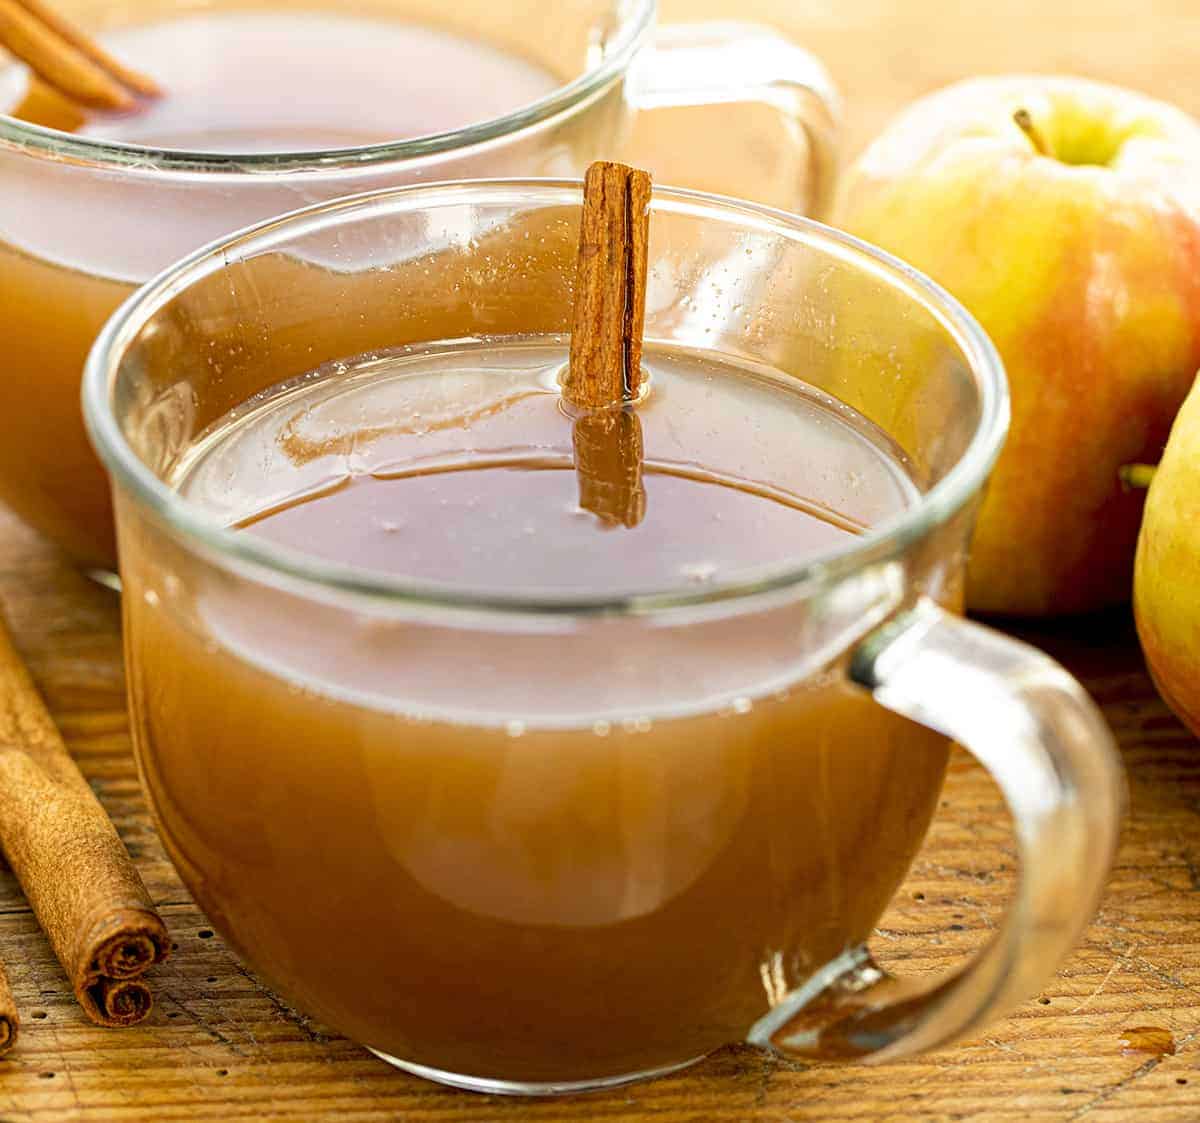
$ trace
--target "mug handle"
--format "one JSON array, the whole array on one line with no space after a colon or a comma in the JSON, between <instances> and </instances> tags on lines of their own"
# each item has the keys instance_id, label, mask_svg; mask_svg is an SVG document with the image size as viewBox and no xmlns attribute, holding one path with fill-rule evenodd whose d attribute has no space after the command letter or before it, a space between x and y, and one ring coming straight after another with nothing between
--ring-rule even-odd
<instances>
[{"instance_id":1,"label":"mug handle","mask_svg":"<svg viewBox=\"0 0 1200 1123\"><path fill-rule=\"evenodd\" d=\"M865 948L847 953L781 1001L753 1027L749 1042L803 1058L887 1060L934 1048L963 1037L1036 994L1055 972L1095 913L1115 850L1125 791L1113 737L1094 703L1062 666L1029 645L953 615L925 599L866 638L851 656L850 676L886 708L958 740L985 766L999 785L1015 821L1021 871L1012 905L995 937L961 971L929 981L896 979L875 966Z\"/></svg>"},{"instance_id":2,"label":"mug handle","mask_svg":"<svg viewBox=\"0 0 1200 1123\"><path fill-rule=\"evenodd\" d=\"M630 71L626 89L631 104L638 111L739 103L761 103L775 108L785 124L783 147L795 147L797 128L803 133L807 147L807 173L793 194L793 209L821 218L829 209L836 176L836 135L841 103L827 69L811 54L766 26L741 22L713 21L698 23L657 27L652 44L640 52Z\"/></svg>"}]
</instances>

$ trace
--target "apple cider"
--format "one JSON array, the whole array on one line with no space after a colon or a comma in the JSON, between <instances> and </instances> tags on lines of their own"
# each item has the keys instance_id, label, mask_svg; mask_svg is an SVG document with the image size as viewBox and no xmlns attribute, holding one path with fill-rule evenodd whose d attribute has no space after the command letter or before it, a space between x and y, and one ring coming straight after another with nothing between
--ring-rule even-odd
<instances>
[{"instance_id":1,"label":"apple cider","mask_svg":"<svg viewBox=\"0 0 1200 1123\"><path fill-rule=\"evenodd\" d=\"M204 429L167 473L183 499L255 543L267 542L348 582L394 579L406 590L395 610L322 629L316 600L302 613L233 581L193 579L130 534L122 542L129 671L143 776L171 855L203 907L249 961L296 1005L387 1056L443 1072L540 1083L647 1072L739 1039L788 990L867 937L910 865L935 806L947 757L945 740L885 711L848 682L837 653L847 645L796 632L795 616L777 612L674 626L554 610L584 600L617 603L758 580L848 547L867 529L902 512L918 495L900 450L856 412L796 380L679 348L647 347L648 392L635 410L643 441L644 514L635 526L615 525L581 506L571 427L558 390L567 344L546 336L411 347L326 366L261 393ZM480 624L466 604L460 628L430 626L421 604L522 598L542 606L534 624Z\"/></svg>"},{"instance_id":2,"label":"apple cider","mask_svg":"<svg viewBox=\"0 0 1200 1123\"><path fill-rule=\"evenodd\" d=\"M0 112L92 140L202 153L321 152L443 133L495 118L542 98L564 79L517 53L459 33L396 20L293 8L232 10L184 7L168 18L111 32L101 38L117 57L161 82L170 95L132 115L83 114L30 80L23 66L0 68ZM123 299L158 270L222 233L307 203L395 181L310 177L297 187L245 179L207 189L198 177L166 181L151 195L152 168L78 174L78 181L39 179L29 164L0 164L0 334L5 346L0 382L0 499L85 565L108 570L116 561L108 484L85 436L78 403L82 364L100 328ZM484 161L472 173L495 169Z\"/></svg>"}]
</instances>

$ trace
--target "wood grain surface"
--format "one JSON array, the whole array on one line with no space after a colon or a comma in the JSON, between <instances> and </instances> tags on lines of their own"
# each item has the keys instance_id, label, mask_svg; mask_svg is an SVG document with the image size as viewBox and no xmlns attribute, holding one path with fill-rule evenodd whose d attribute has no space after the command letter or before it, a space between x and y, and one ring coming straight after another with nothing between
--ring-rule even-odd
<instances>
[{"instance_id":1,"label":"wood grain surface","mask_svg":"<svg viewBox=\"0 0 1200 1123\"><path fill-rule=\"evenodd\" d=\"M73 751L117 824L171 930L176 952L152 977L160 1005L147 1025L109 1032L87 1024L11 876L0 872L0 945L24 1019L22 1041L0 1070L0 1121L308 1119L565 1123L593 1119L670 1123L825 1120L1144 1120L1150 1123L1200 1120L1200 748L1154 696L1126 613L1023 633L1066 663L1093 691L1118 736L1130 779L1130 812L1108 894L1083 943L1047 990L976 1040L932 1056L878 1068L785 1064L744 1048L729 1048L685 1073L618 1092L558 1101L510 1101L451 1092L395 1072L359 1048L290 1010L235 960L181 887L150 826L131 759L124 705L118 602L67 568L50 547L0 515L0 602ZM1192 0L1014 0L1003 5L945 0L667 0L667 17L767 19L803 39L826 59L848 98L848 145L858 147L904 100L960 76L984 71L1071 70L1135 85L1200 112L1200 14ZM872 945L885 965L905 972L943 971L986 940L1007 899L1015 859L1006 817L994 787L964 754L955 754L936 825ZM1164 1034L1129 1034L1140 1026L1166 1031L1176 1052L1163 1054Z\"/></svg>"}]
</instances>

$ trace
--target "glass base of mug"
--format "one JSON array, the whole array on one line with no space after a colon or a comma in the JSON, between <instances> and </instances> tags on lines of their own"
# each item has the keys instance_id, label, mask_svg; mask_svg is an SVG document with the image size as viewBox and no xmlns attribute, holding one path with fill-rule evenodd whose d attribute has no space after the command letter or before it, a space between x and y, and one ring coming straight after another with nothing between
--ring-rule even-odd
<instances>
[{"instance_id":1,"label":"glass base of mug","mask_svg":"<svg viewBox=\"0 0 1200 1123\"><path fill-rule=\"evenodd\" d=\"M96 583L119 594L122 588L120 577L117 573L103 569L87 569L83 571L84 575Z\"/></svg>"},{"instance_id":2,"label":"glass base of mug","mask_svg":"<svg viewBox=\"0 0 1200 1123\"><path fill-rule=\"evenodd\" d=\"M428 1080L457 1089L492 1095L543 1097L572 1095L609 1089L666 1075L684 1069L702 1060L702 1055L683 1062L629 1074L575 1082L514 1082L462 1075L444 1071L400 1059L376 1049L368 1049L377 1056L397 1068Z\"/></svg>"}]
</instances>

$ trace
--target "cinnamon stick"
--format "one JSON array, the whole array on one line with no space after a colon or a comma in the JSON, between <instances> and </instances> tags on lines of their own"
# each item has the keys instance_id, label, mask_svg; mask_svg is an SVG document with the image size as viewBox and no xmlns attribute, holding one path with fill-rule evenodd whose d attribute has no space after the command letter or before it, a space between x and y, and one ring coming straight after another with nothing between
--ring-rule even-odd
<instances>
[{"instance_id":1,"label":"cinnamon stick","mask_svg":"<svg viewBox=\"0 0 1200 1123\"><path fill-rule=\"evenodd\" d=\"M636 399L642 377L640 365L645 304L651 179L648 173L621 164L601 161L592 164L586 172L579 247L576 262L575 295L569 365L562 391L567 400L580 409L606 408Z\"/></svg>"},{"instance_id":2,"label":"cinnamon stick","mask_svg":"<svg viewBox=\"0 0 1200 1123\"><path fill-rule=\"evenodd\" d=\"M109 110L127 110L135 104L134 96L98 65L47 27L16 0L0 0L0 43L30 68L37 76L72 100L82 105Z\"/></svg>"},{"instance_id":3,"label":"cinnamon stick","mask_svg":"<svg viewBox=\"0 0 1200 1123\"><path fill-rule=\"evenodd\" d=\"M576 270L573 324L568 368L563 381L563 397L577 412L574 430L575 461L580 491L580 505L611 525L635 527L644 516L646 500L642 479L643 446L640 422L632 408L640 392L643 376L641 363L646 294L651 177L646 172L608 161L591 164L586 174Z\"/></svg>"},{"instance_id":4,"label":"cinnamon stick","mask_svg":"<svg viewBox=\"0 0 1200 1123\"><path fill-rule=\"evenodd\" d=\"M162 95L162 89L154 79L126 65L41 0L16 0L26 11L50 31L72 47L132 93L143 98L156 98Z\"/></svg>"},{"instance_id":5,"label":"cinnamon stick","mask_svg":"<svg viewBox=\"0 0 1200 1123\"><path fill-rule=\"evenodd\" d=\"M139 976L168 954L169 937L114 827L72 759L4 625L0 621L0 845L72 985L78 1001L91 1019L104 1026L127 1026L143 1019L153 1006L150 992Z\"/></svg>"},{"instance_id":6,"label":"cinnamon stick","mask_svg":"<svg viewBox=\"0 0 1200 1123\"><path fill-rule=\"evenodd\" d=\"M19 1019L13 995L3 965L0 965L0 1056L4 1055L11 1050L17 1040L19 1025Z\"/></svg>"},{"instance_id":7,"label":"cinnamon stick","mask_svg":"<svg viewBox=\"0 0 1200 1123\"><path fill-rule=\"evenodd\" d=\"M39 0L0 0L0 44L27 65L36 76L77 105L112 111L129 111L138 104L138 99L158 96L162 92L156 82L121 63L91 39Z\"/></svg>"}]
</instances>

